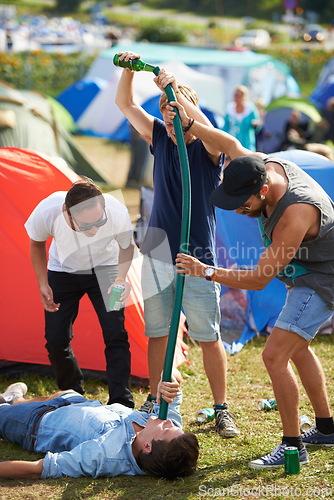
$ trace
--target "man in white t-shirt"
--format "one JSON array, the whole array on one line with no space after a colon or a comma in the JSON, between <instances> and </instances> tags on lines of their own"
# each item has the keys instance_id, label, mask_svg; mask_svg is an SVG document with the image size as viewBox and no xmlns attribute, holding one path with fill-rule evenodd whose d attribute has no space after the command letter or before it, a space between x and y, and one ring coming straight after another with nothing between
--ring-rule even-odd
<instances>
[{"instance_id":1,"label":"man in white t-shirt","mask_svg":"<svg viewBox=\"0 0 334 500\"><path fill-rule=\"evenodd\" d=\"M132 394L128 387L128 381L130 374L130 353L127 333L124 327L124 308L112 312L108 305L109 294L114 283L125 287L120 299L124 305L132 286L125 280L133 257L134 249L131 221L126 207L111 195L102 193L101 189L89 179L85 178L73 184L68 192L55 192L40 202L24 224L31 241L31 258L40 291L42 304L45 310L45 330L46 346L51 364L60 389L72 389L83 394L83 376L71 347L73 335L72 326L78 313L80 299L87 293L99 319L105 344L106 367L109 391L109 404L117 402L131 408L135 407ZM53 239L49 251L49 259L47 260L46 242L51 235Z\"/></svg>"}]
</instances>

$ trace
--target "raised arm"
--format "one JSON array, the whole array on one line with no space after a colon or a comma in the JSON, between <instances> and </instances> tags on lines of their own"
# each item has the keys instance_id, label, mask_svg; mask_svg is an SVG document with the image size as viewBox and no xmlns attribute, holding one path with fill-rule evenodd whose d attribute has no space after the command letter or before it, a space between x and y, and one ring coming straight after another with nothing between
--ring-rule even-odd
<instances>
[{"instance_id":1,"label":"raised arm","mask_svg":"<svg viewBox=\"0 0 334 500\"><path fill-rule=\"evenodd\" d=\"M34 479L39 479L41 476L43 468L43 460L45 459L41 459L37 461L10 461L0 462L0 477L3 478Z\"/></svg>"},{"instance_id":2,"label":"raised arm","mask_svg":"<svg viewBox=\"0 0 334 500\"><path fill-rule=\"evenodd\" d=\"M231 135L216 128L205 125L195 120L191 128L191 132L210 148L214 148L227 155L232 159L242 156L257 156L264 158L266 155L262 153L255 153L243 147L239 141ZM182 124L182 126L186 126L189 122L189 117L184 108L179 102L172 102L168 108L171 120L175 114L172 109L172 105L178 108Z\"/></svg>"},{"instance_id":3,"label":"raised arm","mask_svg":"<svg viewBox=\"0 0 334 500\"><path fill-rule=\"evenodd\" d=\"M152 141L154 117L146 112L141 106L134 101L133 82L134 76L134 72L126 68L124 68L118 86L115 101L116 104L135 129L140 133L147 142L151 143ZM139 55L129 52L118 53L120 60L126 60L139 58Z\"/></svg>"},{"instance_id":4,"label":"raised arm","mask_svg":"<svg viewBox=\"0 0 334 500\"><path fill-rule=\"evenodd\" d=\"M172 73L167 72L163 67L159 73L159 74L154 80L159 89L163 92L167 85L171 84L177 98L177 102L181 104L185 110L186 114L191 118L202 124L206 125L211 128L214 128L210 121L206 116L201 110L199 106L197 106L188 100L179 90L177 81L175 75ZM206 149L210 155L215 157L219 160L220 155L220 151L215 147L202 141ZM183 125L183 126L187 125L188 123Z\"/></svg>"}]
</instances>

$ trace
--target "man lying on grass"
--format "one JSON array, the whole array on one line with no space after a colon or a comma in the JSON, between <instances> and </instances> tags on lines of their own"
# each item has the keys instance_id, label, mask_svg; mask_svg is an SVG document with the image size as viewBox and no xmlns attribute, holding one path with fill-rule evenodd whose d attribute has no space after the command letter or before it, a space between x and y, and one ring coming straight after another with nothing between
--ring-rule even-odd
<instances>
[{"instance_id":1,"label":"man lying on grass","mask_svg":"<svg viewBox=\"0 0 334 500\"><path fill-rule=\"evenodd\" d=\"M95 478L122 475L149 475L174 479L192 474L196 468L199 450L197 438L193 433L182 431L182 423L179 409L182 397L180 389L181 375L176 369L171 382L159 382L158 391L169 404L168 420L158 420L160 398L155 406L152 414L131 409L118 403L104 406L100 401L87 399L73 390L59 391L48 397L23 398L27 391L27 386L21 382L13 384L0 396L0 437L20 445L25 449L38 453L46 454L44 458L36 461L12 461L0 462L0 477L9 478L58 478L63 476L78 477L87 476Z\"/></svg>"}]
</instances>

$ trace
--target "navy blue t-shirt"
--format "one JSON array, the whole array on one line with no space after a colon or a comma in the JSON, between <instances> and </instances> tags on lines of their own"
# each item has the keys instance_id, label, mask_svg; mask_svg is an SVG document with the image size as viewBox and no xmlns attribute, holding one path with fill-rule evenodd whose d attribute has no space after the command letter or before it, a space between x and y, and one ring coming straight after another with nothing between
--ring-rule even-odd
<instances>
[{"instance_id":1,"label":"navy blue t-shirt","mask_svg":"<svg viewBox=\"0 0 334 500\"><path fill-rule=\"evenodd\" d=\"M175 263L175 259L180 247L182 212L182 191L181 170L177 146L173 142L167 133L164 122L155 118L153 132L152 150L154 157L154 168L153 172L154 188L154 200L148 229L140 249L142 253L162 261ZM215 244L216 219L214 206L209 202L209 197L212 191L219 185L221 179L222 161L217 166L212 162L201 140L197 139L187 146L191 181L191 218L189 248L189 253L208 265L216 265Z\"/></svg>"}]
</instances>

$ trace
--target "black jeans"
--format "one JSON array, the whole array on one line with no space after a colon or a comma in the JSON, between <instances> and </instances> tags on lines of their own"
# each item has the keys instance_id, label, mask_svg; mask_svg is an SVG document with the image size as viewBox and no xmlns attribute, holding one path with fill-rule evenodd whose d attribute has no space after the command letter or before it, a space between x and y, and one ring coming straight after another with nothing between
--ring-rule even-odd
<instances>
[{"instance_id":1,"label":"black jeans","mask_svg":"<svg viewBox=\"0 0 334 500\"><path fill-rule=\"evenodd\" d=\"M131 365L131 358L127 333L124 326L124 309L117 311L110 311L108 307L108 297L107 290L114 281L117 275L117 266L102 266L92 270L75 273L48 271L48 280L54 295L54 302L60 303L59 311L52 313L45 311L45 328L46 348L48 352L50 362L60 389L73 389L83 395L83 376L71 346L71 341L73 337L73 331L72 326L78 314L80 300L86 292L98 316L102 330L105 346L106 368L109 392L109 404L117 402L131 408L134 408L134 400L131 392L128 387Z\"/></svg>"}]
</instances>

